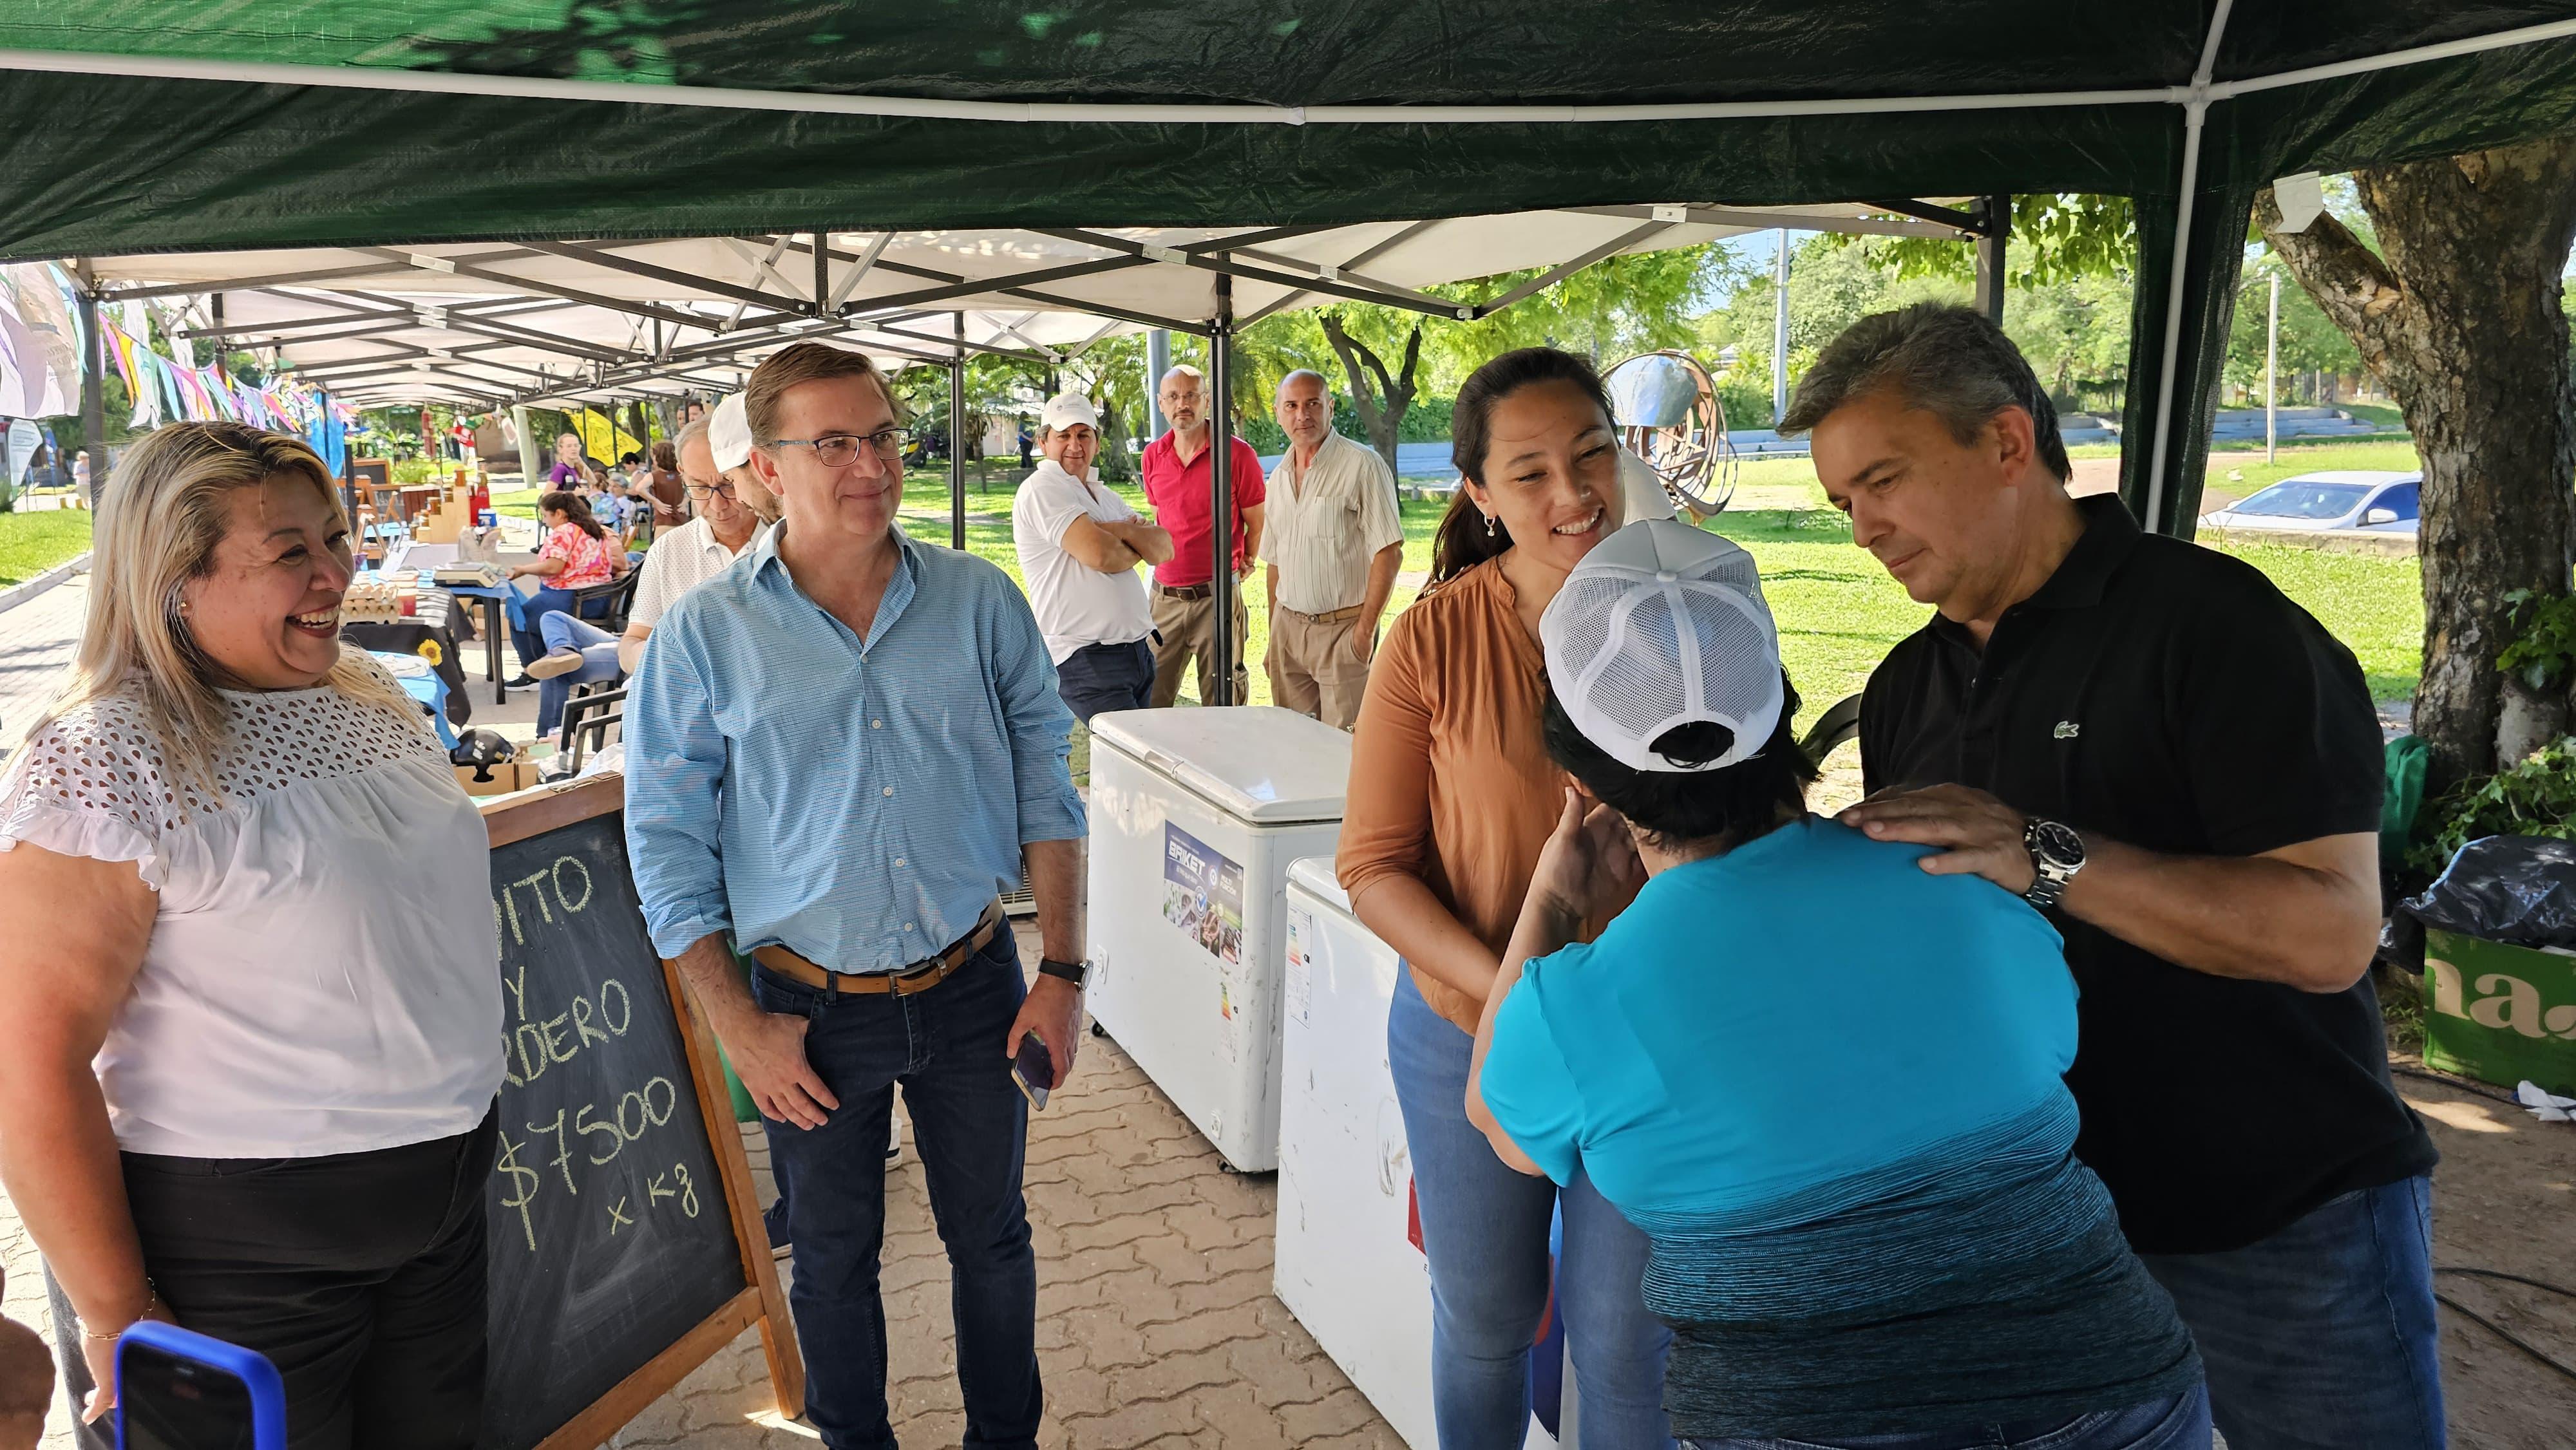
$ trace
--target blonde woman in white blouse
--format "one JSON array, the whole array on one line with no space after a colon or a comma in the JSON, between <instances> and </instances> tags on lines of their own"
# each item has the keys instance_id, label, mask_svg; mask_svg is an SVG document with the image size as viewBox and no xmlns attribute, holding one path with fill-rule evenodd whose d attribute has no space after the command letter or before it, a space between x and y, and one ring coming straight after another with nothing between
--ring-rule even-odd
<instances>
[{"instance_id":1,"label":"blonde woman in white blouse","mask_svg":"<svg viewBox=\"0 0 2576 1450\"><path fill-rule=\"evenodd\" d=\"M63 690L0 777L0 898L16 906L0 945L0 1175L77 1321L56 1326L66 1379L94 1421L110 1407L113 1337L138 1318L166 1318L263 1352L284 1376L292 1443L305 1447L469 1447L477 1436L485 1362L485 1199L501 1065L501 1006L484 829L418 710L365 654L339 646L337 612L353 572L348 523L326 470L302 442L236 424L176 424L150 435L122 461L97 521L90 616Z\"/></svg>"}]
</instances>

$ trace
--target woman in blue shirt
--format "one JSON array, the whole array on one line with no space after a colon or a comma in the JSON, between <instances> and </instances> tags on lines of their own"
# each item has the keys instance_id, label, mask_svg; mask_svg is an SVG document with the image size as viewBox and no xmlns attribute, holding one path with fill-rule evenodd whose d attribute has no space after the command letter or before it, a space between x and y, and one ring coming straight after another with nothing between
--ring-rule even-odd
<instances>
[{"instance_id":1,"label":"woman in blue shirt","mask_svg":"<svg viewBox=\"0 0 2576 1450\"><path fill-rule=\"evenodd\" d=\"M1876 842L1804 811L1812 768L1788 732L1793 707L1751 559L1729 542L1662 521L1625 528L1579 564L1543 618L1549 752L1579 783L1541 860L1479 1032L1467 1109L1508 1164L1563 1181L1578 1164L1651 1242L1645 1303L1674 1327L1665 1396L1676 1434L1707 1448L1793 1443L1895 1450L2044 1444L2052 1450L2207 1450L2211 1432L2199 1361L2170 1301L2125 1245L2105 1189L2072 1154L2077 1111L2060 1078L2076 1052L2075 990L2054 931L2036 910L1976 877L1923 872L1920 849ZM1631 888L1648 877L1632 904L1589 946L1568 944L1598 901Z\"/></svg>"}]
</instances>

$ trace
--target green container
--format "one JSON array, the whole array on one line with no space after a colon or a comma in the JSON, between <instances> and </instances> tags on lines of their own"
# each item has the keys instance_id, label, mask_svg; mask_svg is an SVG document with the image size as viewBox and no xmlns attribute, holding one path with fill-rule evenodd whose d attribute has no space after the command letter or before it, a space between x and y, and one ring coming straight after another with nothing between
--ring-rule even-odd
<instances>
[{"instance_id":1,"label":"green container","mask_svg":"<svg viewBox=\"0 0 2576 1450\"><path fill-rule=\"evenodd\" d=\"M2576 1094L2576 955L2507 945L2428 928L2425 945L2426 967L2425 1061L2431 1066L2509 1088L2526 1079L2556 1094Z\"/></svg>"},{"instance_id":2,"label":"green container","mask_svg":"<svg viewBox=\"0 0 2576 1450\"><path fill-rule=\"evenodd\" d=\"M718 1046L719 1059L736 1123L753 1123L760 1119L756 1105L735 1072L720 1042ZM737 953L735 959L746 983L750 981L752 963L750 958Z\"/></svg>"}]
</instances>

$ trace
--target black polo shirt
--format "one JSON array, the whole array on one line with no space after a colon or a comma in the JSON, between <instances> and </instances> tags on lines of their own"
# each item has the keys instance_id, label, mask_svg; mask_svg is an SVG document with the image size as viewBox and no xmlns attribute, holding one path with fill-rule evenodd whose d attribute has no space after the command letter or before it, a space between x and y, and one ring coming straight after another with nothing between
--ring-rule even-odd
<instances>
[{"instance_id":1,"label":"black polo shirt","mask_svg":"<svg viewBox=\"0 0 2576 1450\"><path fill-rule=\"evenodd\" d=\"M1939 617L1891 651L1867 684L1860 726L1868 790L1961 783L1990 792L2018 810L2164 854L2248 856L2317 837L2378 830L2383 779L2382 743L2366 681L2351 653L2247 563L2175 539L2145 536L2115 496L2080 500L2086 531L2045 586L2000 617L1982 656L1965 629ZM2427 1172L2437 1158L2428 1135L2390 1082L2378 1003L2368 976L2332 995L2186 970L2063 913L2052 913L2081 992L2079 1055L2068 1077L2084 1118L2077 1151L2110 1188L2133 1246L2145 1253L2217 1252L2254 1243L2339 1194Z\"/></svg>"}]
</instances>

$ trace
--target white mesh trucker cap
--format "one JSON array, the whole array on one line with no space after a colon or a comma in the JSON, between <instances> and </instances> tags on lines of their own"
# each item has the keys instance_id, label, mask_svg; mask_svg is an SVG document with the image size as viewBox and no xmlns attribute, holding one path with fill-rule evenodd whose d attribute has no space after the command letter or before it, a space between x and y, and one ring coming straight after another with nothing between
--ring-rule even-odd
<instances>
[{"instance_id":1,"label":"white mesh trucker cap","mask_svg":"<svg viewBox=\"0 0 2576 1450\"><path fill-rule=\"evenodd\" d=\"M1678 773L1720 769L1754 757L1773 736L1785 702L1776 631L1752 556L1729 540L1673 519L1630 523L1593 548L1573 570L1541 618L1541 639L1552 688L1576 729L1613 759L1639 771ZM1700 766L1681 765L1654 751L1652 743L1677 726L1702 721L1724 725L1735 737L1726 753Z\"/></svg>"}]
</instances>

